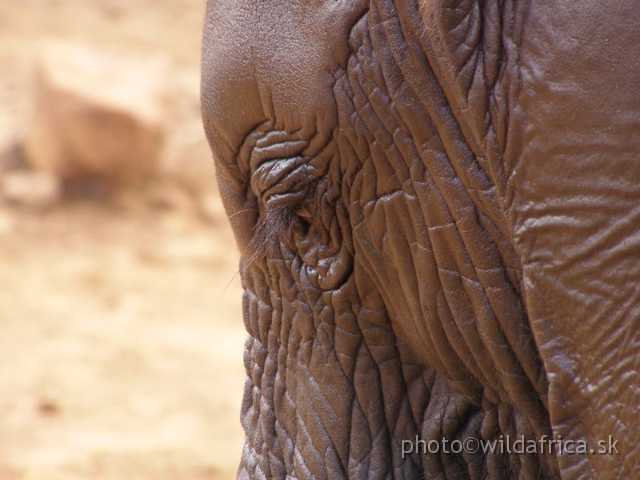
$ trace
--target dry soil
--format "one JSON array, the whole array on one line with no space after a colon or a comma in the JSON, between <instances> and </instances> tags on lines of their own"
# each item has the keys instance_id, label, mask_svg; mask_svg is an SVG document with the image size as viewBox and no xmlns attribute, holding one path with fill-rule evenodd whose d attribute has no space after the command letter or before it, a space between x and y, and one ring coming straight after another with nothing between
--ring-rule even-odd
<instances>
[{"instance_id":1,"label":"dry soil","mask_svg":"<svg viewBox=\"0 0 640 480\"><path fill-rule=\"evenodd\" d=\"M192 200L202 194L202 184L175 200L176 192L164 197L161 185L153 195L132 192L116 201L65 200L41 211L0 203L0 479L59 480L94 479L233 479L243 443L238 417L243 385L242 349L245 335L240 312L241 287L237 274L237 253L229 227L214 197L208 195L205 216ZM199 178L214 191L214 173L199 124L197 100L197 78L204 0L0 0L0 148L18 140L28 126L30 79L33 58L41 43L54 39L123 45L138 52L163 52L172 59L176 76L190 95L178 108L182 137L169 141L173 161L198 162Z\"/></svg>"}]
</instances>

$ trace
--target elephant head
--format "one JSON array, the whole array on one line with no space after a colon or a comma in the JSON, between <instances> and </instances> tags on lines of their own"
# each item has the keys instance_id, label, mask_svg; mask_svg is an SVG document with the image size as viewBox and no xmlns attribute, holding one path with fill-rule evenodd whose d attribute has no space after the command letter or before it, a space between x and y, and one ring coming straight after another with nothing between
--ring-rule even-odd
<instances>
[{"instance_id":1,"label":"elephant head","mask_svg":"<svg viewBox=\"0 0 640 480\"><path fill-rule=\"evenodd\" d=\"M202 93L204 126L216 160L219 187L240 248L244 320L249 334L245 352L247 379L241 417L247 435L238 478L400 478L637 478L640 474L640 377L640 92L637 81L640 77L640 5L633 0L572 2L553 0L209 0L204 35ZM504 444L525 439L526 454ZM609 441L610 451L600 451L598 442ZM595 452L573 452L578 444Z\"/></svg>"}]
</instances>

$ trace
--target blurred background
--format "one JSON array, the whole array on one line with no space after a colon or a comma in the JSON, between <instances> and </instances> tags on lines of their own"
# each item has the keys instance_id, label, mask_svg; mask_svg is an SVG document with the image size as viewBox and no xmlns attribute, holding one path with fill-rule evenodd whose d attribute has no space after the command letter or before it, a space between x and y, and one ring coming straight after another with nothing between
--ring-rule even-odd
<instances>
[{"instance_id":1,"label":"blurred background","mask_svg":"<svg viewBox=\"0 0 640 480\"><path fill-rule=\"evenodd\" d=\"M237 273L238 254L216 190L213 164L201 126L199 106L199 56L205 0L0 0L0 480L143 479L234 479L242 445L239 411L244 379L242 352L245 334L240 311L241 288Z\"/></svg>"}]
</instances>

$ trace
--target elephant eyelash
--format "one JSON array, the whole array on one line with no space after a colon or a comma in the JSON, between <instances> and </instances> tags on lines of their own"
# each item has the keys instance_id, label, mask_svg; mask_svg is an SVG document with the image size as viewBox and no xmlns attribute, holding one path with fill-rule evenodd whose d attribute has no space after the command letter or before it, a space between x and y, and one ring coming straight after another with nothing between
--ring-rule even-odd
<instances>
[{"instance_id":1,"label":"elephant eyelash","mask_svg":"<svg viewBox=\"0 0 640 480\"><path fill-rule=\"evenodd\" d=\"M255 227L253 236L249 246L252 253L248 261L248 266L261 258L271 255L279 256L279 250L283 245L293 250L295 246L295 240L300 233L305 237L308 233L314 218L308 204L304 203L296 208L286 205L271 205L263 211Z\"/></svg>"},{"instance_id":2,"label":"elephant eyelash","mask_svg":"<svg viewBox=\"0 0 640 480\"><path fill-rule=\"evenodd\" d=\"M285 205L279 205L263 211L255 227L253 236L249 246L252 253L247 263L249 266L258 260L264 258L269 254L276 255L281 245L292 247L292 238L290 234L294 227L298 219L296 211Z\"/></svg>"}]
</instances>

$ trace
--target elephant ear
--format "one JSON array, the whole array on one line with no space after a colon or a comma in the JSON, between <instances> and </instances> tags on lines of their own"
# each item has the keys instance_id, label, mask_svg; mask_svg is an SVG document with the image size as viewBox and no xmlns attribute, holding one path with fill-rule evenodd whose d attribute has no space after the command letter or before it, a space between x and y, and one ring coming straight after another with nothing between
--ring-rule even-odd
<instances>
[{"instance_id":1,"label":"elephant ear","mask_svg":"<svg viewBox=\"0 0 640 480\"><path fill-rule=\"evenodd\" d=\"M587 441L590 446L615 440L626 446L624 464L619 464L615 450L611 455L559 455L560 470L572 472L574 478L607 476L614 470L622 477L638 476L638 445L637 412L640 384L635 373L640 366L640 301L636 292L640 269L640 243L637 230L640 195L637 179L640 175L640 95L630 79L640 78L640 44L636 41L640 23L640 8L636 1L616 2L616 8L605 2L559 2L441 1L423 1L420 8L430 64L441 81L442 88L467 142L477 155L486 159L486 172L493 182L506 224L507 237L522 262L522 298L548 380L548 408L554 434L571 441Z\"/></svg>"}]
</instances>

